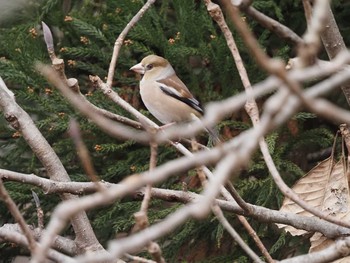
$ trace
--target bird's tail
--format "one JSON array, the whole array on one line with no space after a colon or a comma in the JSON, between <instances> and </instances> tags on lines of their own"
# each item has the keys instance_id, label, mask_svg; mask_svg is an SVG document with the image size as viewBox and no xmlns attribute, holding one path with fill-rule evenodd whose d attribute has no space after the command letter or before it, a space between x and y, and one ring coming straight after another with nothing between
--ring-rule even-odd
<instances>
[{"instance_id":1,"label":"bird's tail","mask_svg":"<svg viewBox=\"0 0 350 263\"><path fill-rule=\"evenodd\" d=\"M214 146L215 146L221 143L223 141L220 138L219 134L216 128L214 127L209 127L205 126L199 117L193 114L192 115L193 119L200 122L203 126L206 131L208 132L209 136L209 140L208 144Z\"/></svg>"},{"instance_id":2,"label":"bird's tail","mask_svg":"<svg viewBox=\"0 0 350 263\"><path fill-rule=\"evenodd\" d=\"M209 135L209 139L208 144L214 146L215 146L221 143L223 141L220 138L219 133L217 129L218 128L212 127L214 128L210 127L206 127L206 129Z\"/></svg>"}]
</instances>

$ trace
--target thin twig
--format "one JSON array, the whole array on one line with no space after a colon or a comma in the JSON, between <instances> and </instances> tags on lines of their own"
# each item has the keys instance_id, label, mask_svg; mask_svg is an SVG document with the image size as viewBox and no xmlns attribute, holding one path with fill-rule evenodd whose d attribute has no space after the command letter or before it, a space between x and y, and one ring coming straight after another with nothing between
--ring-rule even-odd
<instances>
[{"instance_id":1,"label":"thin twig","mask_svg":"<svg viewBox=\"0 0 350 263\"><path fill-rule=\"evenodd\" d=\"M17 206L8 193L5 188L3 182L0 177L0 199L2 199L8 209L15 220L20 226L22 231L28 242L28 247L32 254L34 256L37 246L36 242L33 236L31 231L22 215Z\"/></svg>"},{"instance_id":2,"label":"thin twig","mask_svg":"<svg viewBox=\"0 0 350 263\"><path fill-rule=\"evenodd\" d=\"M321 46L320 33L325 29L325 23L327 15L327 8L329 5L327 0L316 0L312 2L314 3L312 9L309 2L303 1L307 23L307 29L303 37L304 43L298 46L298 55L301 60L303 65L309 65L314 63Z\"/></svg>"},{"instance_id":3,"label":"thin twig","mask_svg":"<svg viewBox=\"0 0 350 263\"><path fill-rule=\"evenodd\" d=\"M268 16L267 16L254 8L255 7L249 6L248 8L241 10L245 13L266 28L277 35L279 37L285 39L289 41L293 44L296 45L300 45L303 41L303 39L296 34L296 33L286 26L282 24Z\"/></svg>"},{"instance_id":4,"label":"thin twig","mask_svg":"<svg viewBox=\"0 0 350 263\"><path fill-rule=\"evenodd\" d=\"M148 143L150 139L150 135L144 131L143 133L134 129L129 128L119 123L115 122L110 119L103 116L97 112L95 110L91 103L89 103L78 94L72 91L67 85L51 67L40 64L37 64L37 69L47 80L60 90L60 91L73 106L77 109L83 114L91 119L96 124L105 132L110 135L116 138L131 139L144 143Z\"/></svg>"},{"instance_id":5,"label":"thin twig","mask_svg":"<svg viewBox=\"0 0 350 263\"><path fill-rule=\"evenodd\" d=\"M252 209L250 205L244 201L244 200L239 194L230 181L228 181L226 185L229 192L234 199L237 203L247 214L248 215L250 214Z\"/></svg>"},{"instance_id":6,"label":"thin twig","mask_svg":"<svg viewBox=\"0 0 350 263\"><path fill-rule=\"evenodd\" d=\"M127 102L121 98L117 92L116 92L109 86L105 83L97 76L90 76L90 81L97 87L107 96L118 105L130 113L142 123L142 125L147 126L146 128L149 129L155 129L159 128L159 126L139 112Z\"/></svg>"},{"instance_id":7,"label":"thin twig","mask_svg":"<svg viewBox=\"0 0 350 263\"><path fill-rule=\"evenodd\" d=\"M99 191L103 191L105 189L102 184L99 184L100 180L95 170L88 150L82 139L80 130L77 121L73 119L71 119L69 126L69 134L71 137L74 143L77 150L77 153L84 170L89 179L96 184L96 186Z\"/></svg>"},{"instance_id":8,"label":"thin twig","mask_svg":"<svg viewBox=\"0 0 350 263\"><path fill-rule=\"evenodd\" d=\"M38 226L40 229L44 229L44 213L41 207L39 198L37 194L32 190L32 195L35 202L36 207L37 211L38 222Z\"/></svg>"},{"instance_id":9,"label":"thin twig","mask_svg":"<svg viewBox=\"0 0 350 263\"><path fill-rule=\"evenodd\" d=\"M152 185L150 184L149 183L146 187L144 198L142 202L140 211L146 214L149 206L149 204L151 197L151 191ZM156 143L152 143L151 141L150 146L151 151L150 162L149 171L152 172L155 168L156 167L157 159L158 146ZM149 173L151 174L153 173Z\"/></svg>"},{"instance_id":10,"label":"thin twig","mask_svg":"<svg viewBox=\"0 0 350 263\"><path fill-rule=\"evenodd\" d=\"M219 206L218 206L213 205L212 210L216 217L233 238L245 252L254 262L262 263L263 262L255 253L244 241L240 236L230 224L225 217L222 211Z\"/></svg>"},{"instance_id":11,"label":"thin twig","mask_svg":"<svg viewBox=\"0 0 350 263\"><path fill-rule=\"evenodd\" d=\"M147 184L145 188L144 195L141 205L140 211L134 214L135 220L135 230L141 230L149 227L148 212L149 205L151 198L152 184ZM162 256L162 252L159 245L156 242L150 241L147 245L148 252L152 255L156 262L161 263L166 262ZM150 146L151 152L149 169L150 175L151 175L156 166L157 160L158 145L154 142L150 142Z\"/></svg>"},{"instance_id":12,"label":"thin twig","mask_svg":"<svg viewBox=\"0 0 350 263\"><path fill-rule=\"evenodd\" d=\"M116 41L115 42L112 57L109 68L108 72L107 81L106 83L108 87L112 87L112 84L115 70L117 61L119 54L120 49L123 43L126 36L132 27L140 20L143 15L152 5L155 1L156 0L148 0L144 5L138 12L129 22L127 25L120 34Z\"/></svg>"}]
</instances>

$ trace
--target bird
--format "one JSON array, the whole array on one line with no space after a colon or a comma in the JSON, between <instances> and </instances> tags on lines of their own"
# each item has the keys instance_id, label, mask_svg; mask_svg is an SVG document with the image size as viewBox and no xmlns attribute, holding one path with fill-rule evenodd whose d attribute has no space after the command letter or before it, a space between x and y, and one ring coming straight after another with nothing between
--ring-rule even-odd
<instances>
[{"instance_id":1,"label":"bird","mask_svg":"<svg viewBox=\"0 0 350 263\"><path fill-rule=\"evenodd\" d=\"M140 93L143 103L150 113L164 125L163 127L177 123L195 121L199 120L203 116L204 111L200 103L192 94L186 86L176 74L176 72L167 59L153 54L154 55L149 55L142 59L141 62L131 67L130 70L143 75L143 76L140 82ZM203 127L211 135L211 139L214 144L221 143L221 140L215 130L210 127Z\"/></svg>"},{"instance_id":2,"label":"bird","mask_svg":"<svg viewBox=\"0 0 350 263\"><path fill-rule=\"evenodd\" d=\"M140 60L142 61L129 69L144 76L142 77L140 83L140 96L145 106L150 113L163 124L167 125L167 124L183 122L188 122L202 116L204 112L200 102L194 97L186 86L176 74L176 72L167 59L156 55L149 55Z\"/></svg>"}]
</instances>

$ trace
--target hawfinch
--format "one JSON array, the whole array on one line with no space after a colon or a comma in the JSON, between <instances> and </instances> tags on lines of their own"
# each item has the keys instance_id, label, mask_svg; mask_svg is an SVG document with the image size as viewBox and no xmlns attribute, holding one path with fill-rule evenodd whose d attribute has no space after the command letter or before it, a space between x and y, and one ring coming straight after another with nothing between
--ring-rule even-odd
<instances>
[{"instance_id":1,"label":"hawfinch","mask_svg":"<svg viewBox=\"0 0 350 263\"><path fill-rule=\"evenodd\" d=\"M153 55L149 55L142 59L142 61L129 69L134 71L143 75L143 76L140 82L140 94L144 104L151 114L158 119L161 123L166 124L177 122L183 122L192 120L194 116L200 117L203 113L200 103L196 100L182 81L177 76L173 68L167 60L159 56Z\"/></svg>"}]
</instances>

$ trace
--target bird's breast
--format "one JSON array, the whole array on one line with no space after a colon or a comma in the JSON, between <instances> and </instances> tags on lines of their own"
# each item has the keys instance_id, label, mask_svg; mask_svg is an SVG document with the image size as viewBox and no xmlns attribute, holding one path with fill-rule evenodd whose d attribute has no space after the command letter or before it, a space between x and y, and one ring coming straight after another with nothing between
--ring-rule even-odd
<instances>
[{"instance_id":1,"label":"bird's breast","mask_svg":"<svg viewBox=\"0 0 350 263\"><path fill-rule=\"evenodd\" d=\"M143 79L140 83L140 92L141 98L145 106L151 114L164 124L176 122L188 121L192 119L192 114L198 115L198 112L197 112L186 104L164 93L160 88L159 84L155 81L144 81Z\"/></svg>"}]
</instances>

